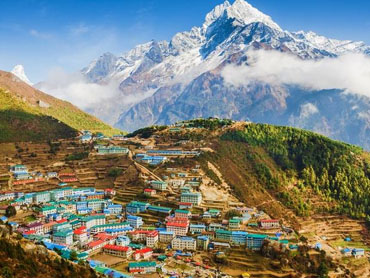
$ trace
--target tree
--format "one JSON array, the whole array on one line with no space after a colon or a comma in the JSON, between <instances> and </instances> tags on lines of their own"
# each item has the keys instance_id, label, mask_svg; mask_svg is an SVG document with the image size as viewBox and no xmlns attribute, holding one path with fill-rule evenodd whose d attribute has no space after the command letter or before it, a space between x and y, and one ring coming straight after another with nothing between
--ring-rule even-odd
<instances>
[{"instance_id":1,"label":"tree","mask_svg":"<svg viewBox=\"0 0 370 278\"><path fill-rule=\"evenodd\" d=\"M6 278L11 278L13 277L13 273L11 269L9 267L5 266L1 269L1 277Z\"/></svg>"},{"instance_id":2,"label":"tree","mask_svg":"<svg viewBox=\"0 0 370 278\"><path fill-rule=\"evenodd\" d=\"M122 169L118 168L111 168L108 173L109 178L110 177L114 177L115 178L122 174Z\"/></svg>"},{"instance_id":3,"label":"tree","mask_svg":"<svg viewBox=\"0 0 370 278\"><path fill-rule=\"evenodd\" d=\"M234 217L240 217L241 215L242 214L238 211L234 209L230 210L225 214L226 219L227 218L228 219L230 219Z\"/></svg>"},{"instance_id":4,"label":"tree","mask_svg":"<svg viewBox=\"0 0 370 278\"><path fill-rule=\"evenodd\" d=\"M70 259L71 261L75 261L78 260L77 252L74 250L72 250L70 254Z\"/></svg>"},{"instance_id":5,"label":"tree","mask_svg":"<svg viewBox=\"0 0 370 278\"><path fill-rule=\"evenodd\" d=\"M8 217L10 217L15 216L17 212L16 211L15 207L13 206L8 206L6 209L5 215Z\"/></svg>"},{"instance_id":6,"label":"tree","mask_svg":"<svg viewBox=\"0 0 370 278\"><path fill-rule=\"evenodd\" d=\"M320 278L326 278L328 277L328 273L329 271L327 266L325 262L321 262L321 263L318 269L318 273Z\"/></svg>"}]
</instances>

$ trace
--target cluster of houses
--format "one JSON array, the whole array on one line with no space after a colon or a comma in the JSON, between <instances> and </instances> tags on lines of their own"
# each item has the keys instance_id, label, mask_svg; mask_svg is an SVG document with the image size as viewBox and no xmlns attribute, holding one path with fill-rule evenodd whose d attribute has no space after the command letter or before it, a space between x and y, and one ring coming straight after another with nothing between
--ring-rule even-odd
<instances>
[{"instance_id":1,"label":"cluster of houses","mask_svg":"<svg viewBox=\"0 0 370 278\"><path fill-rule=\"evenodd\" d=\"M59 173L55 172L49 172L43 173L36 171L29 172L27 165L18 164L10 167L10 171L13 177L12 185L24 184L28 184L40 181L48 181L52 179L56 179L60 181L60 185L64 185L68 182L75 182L79 180L77 178L74 172L63 172Z\"/></svg>"},{"instance_id":2,"label":"cluster of houses","mask_svg":"<svg viewBox=\"0 0 370 278\"><path fill-rule=\"evenodd\" d=\"M192 157L199 156L201 152L197 151L193 151L179 150L181 149L175 150L174 149L168 150L158 150L150 149L143 153L137 153L135 157L137 161L145 163L151 165L158 165L167 161L171 158L176 157Z\"/></svg>"},{"instance_id":3,"label":"cluster of houses","mask_svg":"<svg viewBox=\"0 0 370 278\"><path fill-rule=\"evenodd\" d=\"M177 172L166 169L172 173L160 180L148 180L143 193L149 197L159 194L165 194L170 190L177 193L173 203L164 206L144 201L133 200L125 205L114 203L113 198L116 194L114 189L97 190L91 187L82 187L78 188L63 186L68 182L78 181L75 174L66 172L62 173L50 172L45 175L38 175L38 178L58 178L62 187L52 190L28 193L18 192L8 192L0 193L0 201L15 207L16 211L32 212L33 218L19 222L7 222L26 238L42 243L51 250L58 250L63 258L70 259L72 252L76 252L78 260L87 260L96 271L114 277L131 277L106 267L99 262L91 260L92 256L101 253L128 261L128 272L133 273L152 273L162 266L156 262L160 259L154 251L159 247L184 252L205 251L225 251L234 247L241 247L259 251L266 240L277 242L289 250L297 250L297 245L289 243L280 232L283 228L278 219L272 219L262 212L255 209L244 207L236 207L237 216L223 219L224 211L214 208L205 208L202 194L199 190L201 179L196 176L189 176L187 172ZM174 157L194 157L200 155L199 151L169 150L157 150L149 149L144 153L136 153L135 160L152 165L158 165ZM127 154L129 150L121 146L99 144L94 147L98 155L113 154ZM24 181L35 177L37 173L30 173L25 165L13 165L10 170L14 176L15 181ZM346 248L341 251L345 255L362 256L363 250ZM85 131L81 137L81 141L86 142L93 140L92 133ZM157 223L145 223L149 214L159 219ZM196 174L199 170L199 165L190 171ZM113 140L126 140L123 136L117 136ZM0 207L0 213L5 213L5 207ZM8 221L7 217L0 220Z\"/></svg>"}]
</instances>

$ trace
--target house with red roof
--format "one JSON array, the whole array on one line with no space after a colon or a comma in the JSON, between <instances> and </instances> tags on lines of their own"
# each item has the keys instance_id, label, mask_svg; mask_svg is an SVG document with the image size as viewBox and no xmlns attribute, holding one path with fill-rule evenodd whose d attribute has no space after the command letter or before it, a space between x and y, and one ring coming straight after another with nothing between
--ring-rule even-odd
<instances>
[{"instance_id":1,"label":"house with red roof","mask_svg":"<svg viewBox=\"0 0 370 278\"><path fill-rule=\"evenodd\" d=\"M159 235L158 231L154 230L147 234L146 239L146 246L151 247L157 246L156 245L159 239Z\"/></svg>"},{"instance_id":2,"label":"house with red roof","mask_svg":"<svg viewBox=\"0 0 370 278\"><path fill-rule=\"evenodd\" d=\"M103 247L103 252L110 255L119 257L126 258L126 259L130 258L133 252L131 248L127 246L120 246L108 244Z\"/></svg>"},{"instance_id":3,"label":"house with red roof","mask_svg":"<svg viewBox=\"0 0 370 278\"><path fill-rule=\"evenodd\" d=\"M175 236L181 235L179 236L185 236L188 232L189 225L188 223L174 222L167 222L166 225L166 230L170 232L172 232L176 235Z\"/></svg>"},{"instance_id":4,"label":"house with red roof","mask_svg":"<svg viewBox=\"0 0 370 278\"><path fill-rule=\"evenodd\" d=\"M101 250L106 244L106 242L102 240L96 240L91 242L86 245L87 248L89 253L94 253L92 252L96 253L100 251L101 251Z\"/></svg>"},{"instance_id":5,"label":"house with red roof","mask_svg":"<svg viewBox=\"0 0 370 278\"><path fill-rule=\"evenodd\" d=\"M74 241L85 242L88 240L87 231L87 230L86 226L81 226L81 227L74 230L73 233L73 237Z\"/></svg>"},{"instance_id":6,"label":"house with red roof","mask_svg":"<svg viewBox=\"0 0 370 278\"><path fill-rule=\"evenodd\" d=\"M137 261L140 260L147 260L151 258L153 253L153 250L151 248L147 247L147 248L140 249L135 251L133 254L133 259Z\"/></svg>"},{"instance_id":7,"label":"house with red roof","mask_svg":"<svg viewBox=\"0 0 370 278\"><path fill-rule=\"evenodd\" d=\"M280 228L280 225L279 220L275 219L263 219L259 221L260 223L260 227L264 229L269 229Z\"/></svg>"}]
</instances>

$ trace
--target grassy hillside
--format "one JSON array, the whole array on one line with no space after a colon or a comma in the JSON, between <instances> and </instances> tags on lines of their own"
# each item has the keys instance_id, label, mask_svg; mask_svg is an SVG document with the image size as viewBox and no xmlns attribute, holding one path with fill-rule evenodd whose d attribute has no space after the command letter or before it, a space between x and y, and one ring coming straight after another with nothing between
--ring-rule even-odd
<instances>
[{"instance_id":1,"label":"grassy hillside","mask_svg":"<svg viewBox=\"0 0 370 278\"><path fill-rule=\"evenodd\" d=\"M75 130L81 130L86 129L95 132L101 132L106 135L110 135L121 132L113 128L94 117L82 111L68 102L60 100L33 88L20 80L11 73L0 71L0 91L1 97L0 110L4 115L2 116L3 122L2 128L9 129L8 134L12 134L13 126L7 126L5 120L12 116L16 116L22 124L17 127L29 126L30 127L38 127L38 121L43 122L46 118L50 118L45 125L49 127L44 129L53 133L55 128L59 129L49 121L53 118ZM46 134L38 130L28 136L35 139L46 138L42 135ZM9 135L3 136L0 134L0 141L5 141L9 139ZM32 132L32 128L26 128L27 132ZM12 136L13 140L22 140ZM64 136L59 136L59 132L56 132L57 136L62 137ZM32 119L29 124L26 122ZM70 132L66 130L66 135ZM39 136L35 135L40 134Z\"/></svg>"},{"instance_id":2,"label":"grassy hillside","mask_svg":"<svg viewBox=\"0 0 370 278\"><path fill-rule=\"evenodd\" d=\"M217 129L205 128L203 123L200 130L188 130L182 133L169 135L178 139L187 138L201 142L206 142L215 152L206 152L198 159L208 176L218 182L216 175L212 174L212 170L207 168L207 161L212 162L222 174L227 183L232 186L236 195L248 204L265 209L278 216L284 215L284 206L293 209L297 215L302 216L317 212L328 212L345 214L355 218L370 219L370 163L369 154L358 147L329 139L316 133L288 127L275 126L264 124L240 123L228 123Z\"/></svg>"},{"instance_id":3,"label":"grassy hillside","mask_svg":"<svg viewBox=\"0 0 370 278\"><path fill-rule=\"evenodd\" d=\"M332 140L314 133L289 127L280 127L262 124L247 124L243 130L228 131L221 136L220 140L244 144L249 147L245 153L249 164L253 165L257 178L268 189L279 192L278 197L289 206L293 206L301 215L309 212L311 206L303 198L307 189L311 190L327 202L336 201L337 205L329 209L337 212L344 213L357 218L370 218L370 163L366 154L360 148ZM288 191L282 190L284 185L296 179L295 187ZM262 148L262 154L257 151Z\"/></svg>"},{"instance_id":4,"label":"grassy hillside","mask_svg":"<svg viewBox=\"0 0 370 278\"><path fill-rule=\"evenodd\" d=\"M35 108L27 104L4 90L0 89L0 142L31 141L38 141L72 137L77 135L77 131L64 123L59 121L52 117L44 115Z\"/></svg>"}]
</instances>

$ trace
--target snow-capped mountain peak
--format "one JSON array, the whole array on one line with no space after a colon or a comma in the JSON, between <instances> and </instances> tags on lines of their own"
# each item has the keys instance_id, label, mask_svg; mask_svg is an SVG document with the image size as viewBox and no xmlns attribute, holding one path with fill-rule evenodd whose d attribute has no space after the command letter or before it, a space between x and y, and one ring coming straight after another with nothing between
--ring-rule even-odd
<instances>
[{"instance_id":1,"label":"snow-capped mountain peak","mask_svg":"<svg viewBox=\"0 0 370 278\"><path fill-rule=\"evenodd\" d=\"M12 73L17 77L29 85L32 86L33 84L28 78L25 73L23 65L17 65L12 69L11 73Z\"/></svg>"},{"instance_id":2,"label":"snow-capped mountain peak","mask_svg":"<svg viewBox=\"0 0 370 278\"><path fill-rule=\"evenodd\" d=\"M254 7L244 0L236 0L232 5L226 0L223 4L218 5L210 12L206 16L205 21L203 25L203 29L206 29L214 22L219 18L225 15L229 18L235 19L235 23L239 25L245 25L256 22L260 22L272 28L277 30L282 31L279 25L274 22L271 17L263 13Z\"/></svg>"}]
</instances>

